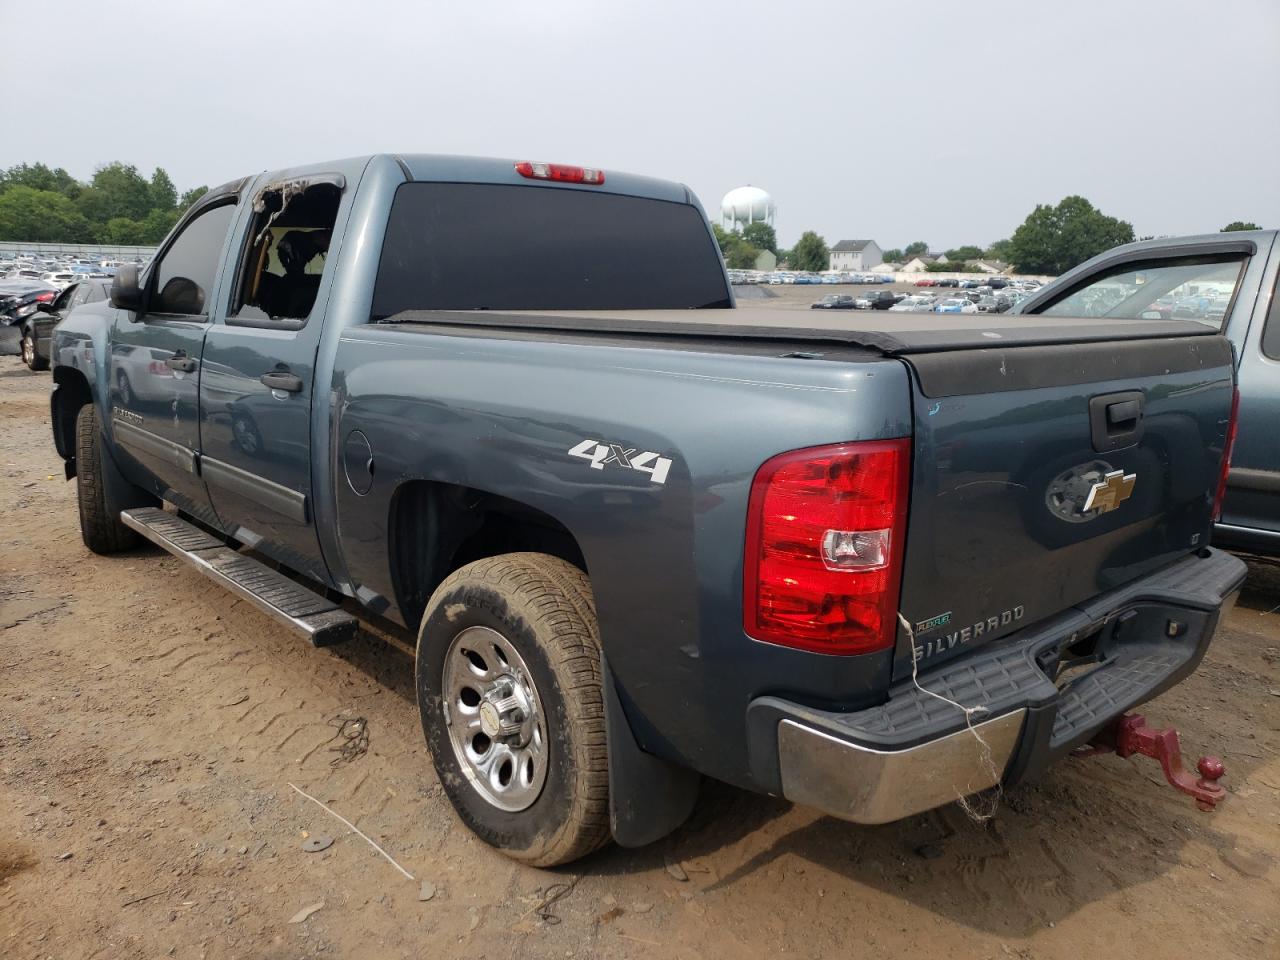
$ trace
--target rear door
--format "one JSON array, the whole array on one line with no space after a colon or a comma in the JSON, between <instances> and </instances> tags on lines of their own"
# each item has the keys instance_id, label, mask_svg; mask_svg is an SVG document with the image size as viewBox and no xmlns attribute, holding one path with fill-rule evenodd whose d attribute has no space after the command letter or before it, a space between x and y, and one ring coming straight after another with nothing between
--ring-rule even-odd
<instances>
[{"instance_id":1,"label":"rear door","mask_svg":"<svg viewBox=\"0 0 1280 960\"><path fill-rule=\"evenodd\" d=\"M330 251L339 248L338 224L345 224L354 187L365 161L266 175L258 180L246 205L243 249L235 253L235 281L223 296L216 322L207 332L201 386L202 451L201 469L219 520L241 541L320 582L331 584L316 531L310 418L315 381L317 351L334 270Z\"/></svg>"},{"instance_id":2,"label":"rear door","mask_svg":"<svg viewBox=\"0 0 1280 960\"><path fill-rule=\"evenodd\" d=\"M1157 569L1208 544L1212 502L1222 455L1233 387L1231 347L1225 337L1197 336L1066 345L976 349L909 357L914 383L914 451L912 491L901 607L915 634L916 657L931 665L1032 624ZM905 629L900 632L896 670L910 671L912 649Z\"/></svg>"},{"instance_id":3,"label":"rear door","mask_svg":"<svg viewBox=\"0 0 1280 960\"><path fill-rule=\"evenodd\" d=\"M222 255L237 208L235 194L224 194L205 203L185 221L149 266L143 283L146 290L146 312L116 311L107 363L112 430L115 442L162 497L194 515L211 519L207 492L198 472L199 428L197 411L199 367Z\"/></svg>"}]
</instances>

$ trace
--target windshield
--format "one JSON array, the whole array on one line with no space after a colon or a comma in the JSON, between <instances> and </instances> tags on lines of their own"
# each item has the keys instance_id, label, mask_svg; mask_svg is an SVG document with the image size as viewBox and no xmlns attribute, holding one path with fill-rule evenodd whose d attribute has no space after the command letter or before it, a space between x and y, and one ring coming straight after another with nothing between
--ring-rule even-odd
<instances>
[{"instance_id":1,"label":"windshield","mask_svg":"<svg viewBox=\"0 0 1280 960\"><path fill-rule=\"evenodd\" d=\"M1192 320L1220 328L1243 267L1244 257L1233 255L1157 261L1123 265L1096 277L1037 313L1050 316L1101 317Z\"/></svg>"},{"instance_id":2,"label":"windshield","mask_svg":"<svg viewBox=\"0 0 1280 960\"><path fill-rule=\"evenodd\" d=\"M674 309L730 306L729 291L718 251L705 220L694 205L585 190L511 185L418 182L399 186L390 214L375 287L372 313L375 321L408 310L533 309Z\"/></svg>"}]
</instances>

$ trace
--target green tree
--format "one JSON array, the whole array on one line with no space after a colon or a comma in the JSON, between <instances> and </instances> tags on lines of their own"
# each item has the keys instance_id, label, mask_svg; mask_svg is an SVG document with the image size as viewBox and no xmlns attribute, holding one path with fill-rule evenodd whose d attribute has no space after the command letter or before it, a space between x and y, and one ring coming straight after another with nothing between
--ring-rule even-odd
<instances>
[{"instance_id":1,"label":"green tree","mask_svg":"<svg viewBox=\"0 0 1280 960\"><path fill-rule=\"evenodd\" d=\"M0 194L11 186L25 186L36 190L57 192L74 200L82 187L64 168L51 169L43 163L30 164L22 163L0 172Z\"/></svg>"},{"instance_id":2,"label":"green tree","mask_svg":"<svg viewBox=\"0 0 1280 960\"><path fill-rule=\"evenodd\" d=\"M125 217L115 217L104 223L97 232L97 238L99 242L107 244L128 245L143 245L142 232L142 224L138 222Z\"/></svg>"},{"instance_id":3,"label":"green tree","mask_svg":"<svg viewBox=\"0 0 1280 960\"><path fill-rule=\"evenodd\" d=\"M180 216L180 212L176 209L166 209L154 208L140 224L140 239L138 243L142 245L158 245L173 228Z\"/></svg>"},{"instance_id":4,"label":"green tree","mask_svg":"<svg viewBox=\"0 0 1280 960\"><path fill-rule=\"evenodd\" d=\"M179 208L184 211L194 204L198 200L210 189L206 186L202 185L191 189L182 194L178 203Z\"/></svg>"},{"instance_id":5,"label":"green tree","mask_svg":"<svg viewBox=\"0 0 1280 960\"><path fill-rule=\"evenodd\" d=\"M891 249L883 252L883 261L886 263L904 263L904 252L900 249Z\"/></svg>"},{"instance_id":6,"label":"green tree","mask_svg":"<svg viewBox=\"0 0 1280 960\"><path fill-rule=\"evenodd\" d=\"M1220 232L1225 232L1250 231L1263 229L1258 225L1252 222L1238 221L1233 221L1222 228Z\"/></svg>"},{"instance_id":7,"label":"green tree","mask_svg":"<svg viewBox=\"0 0 1280 960\"><path fill-rule=\"evenodd\" d=\"M983 249L975 245L963 245L959 247L945 251L946 258L951 261L964 261L980 259L983 257Z\"/></svg>"},{"instance_id":8,"label":"green tree","mask_svg":"<svg viewBox=\"0 0 1280 960\"><path fill-rule=\"evenodd\" d=\"M744 228L741 235L744 240L759 251L768 250L776 255L778 251L776 235L774 228L763 222L754 222Z\"/></svg>"},{"instance_id":9,"label":"green tree","mask_svg":"<svg viewBox=\"0 0 1280 960\"><path fill-rule=\"evenodd\" d=\"M929 244L923 241L916 241L907 245L903 252L904 257L908 260L912 258L923 254L927 254L929 250Z\"/></svg>"},{"instance_id":10,"label":"green tree","mask_svg":"<svg viewBox=\"0 0 1280 960\"><path fill-rule=\"evenodd\" d=\"M1010 239L1010 258L1019 272L1058 275L1113 246L1134 241L1134 232L1131 224L1103 214L1081 196L1067 196L1056 206L1038 205Z\"/></svg>"},{"instance_id":11,"label":"green tree","mask_svg":"<svg viewBox=\"0 0 1280 960\"><path fill-rule=\"evenodd\" d=\"M92 227L77 210L75 204L63 194L47 190L39 190L23 185L12 185L0 195L0 241L56 242L85 242L92 239Z\"/></svg>"},{"instance_id":12,"label":"green tree","mask_svg":"<svg viewBox=\"0 0 1280 960\"><path fill-rule=\"evenodd\" d=\"M89 187L83 191L78 200L80 211L89 220L105 224L109 220L122 217L134 220L142 220L152 208L150 185L138 172L136 166L114 162L101 167L96 171Z\"/></svg>"},{"instance_id":13,"label":"green tree","mask_svg":"<svg viewBox=\"0 0 1280 960\"><path fill-rule=\"evenodd\" d=\"M149 192L150 206L152 210L158 209L164 211L172 210L177 205L177 193L176 188L165 170L157 167L154 171L149 184Z\"/></svg>"},{"instance_id":14,"label":"green tree","mask_svg":"<svg viewBox=\"0 0 1280 960\"><path fill-rule=\"evenodd\" d=\"M1009 262L1011 258L1011 241L1007 239L1002 239L994 242L988 247L984 253L983 259L994 260L1005 262Z\"/></svg>"},{"instance_id":15,"label":"green tree","mask_svg":"<svg viewBox=\"0 0 1280 960\"><path fill-rule=\"evenodd\" d=\"M752 269L760 250L745 239L743 233L726 231L718 225L712 223L712 231L719 246L727 267L731 269Z\"/></svg>"},{"instance_id":16,"label":"green tree","mask_svg":"<svg viewBox=\"0 0 1280 960\"><path fill-rule=\"evenodd\" d=\"M760 252L757 248L738 237L735 242L731 244L726 254L726 265L733 269L752 269Z\"/></svg>"},{"instance_id":17,"label":"green tree","mask_svg":"<svg viewBox=\"0 0 1280 960\"><path fill-rule=\"evenodd\" d=\"M830 253L828 245L819 235L812 231L805 231L790 252L788 258L789 264L794 270L815 272L826 270L830 262Z\"/></svg>"}]
</instances>

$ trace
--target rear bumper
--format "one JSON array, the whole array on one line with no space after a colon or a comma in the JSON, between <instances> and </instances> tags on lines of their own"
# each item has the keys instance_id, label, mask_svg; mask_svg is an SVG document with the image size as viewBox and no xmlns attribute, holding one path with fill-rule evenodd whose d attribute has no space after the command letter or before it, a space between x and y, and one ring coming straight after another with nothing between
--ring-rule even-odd
<instances>
[{"instance_id":1,"label":"rear bumper","mask_svg":"<svg viewBox=\"0 0 1280 960\"><path fill-rule=\"evenodd\" d=\"M1245 563L1227 553L1211 549L946 664L918 678L926 690L981 712L971 717L976 739L958 708L918 690L909 680L893 687L885 704L853 713L821 711L769 696L752 701L747 716L753 777L776 793L844 819L864 823L885 823L937 807L1001 782L1012 784L1035 776L1057 759L1088 740L1113 719L1171 687L1196 669L1245 576Z\"/></svg>"}]
</instances>

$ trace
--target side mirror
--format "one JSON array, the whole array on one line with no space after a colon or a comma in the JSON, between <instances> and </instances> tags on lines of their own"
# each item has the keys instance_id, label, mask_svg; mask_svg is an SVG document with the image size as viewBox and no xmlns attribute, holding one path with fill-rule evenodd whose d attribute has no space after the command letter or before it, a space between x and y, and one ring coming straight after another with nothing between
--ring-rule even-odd
<instances>
[{"instance_id":1,"label":"side mirror","mask_svg":"<svg viewBox=\"0 0 1280 960\"><path fill-rule=\"evenodd\" d=\"M135 264L127 264L119 267L112 281L110 297L111 303L114 308L140 313L143 309L143 292L139 282L139 267Z\"/></svg>"}]
</instances>

